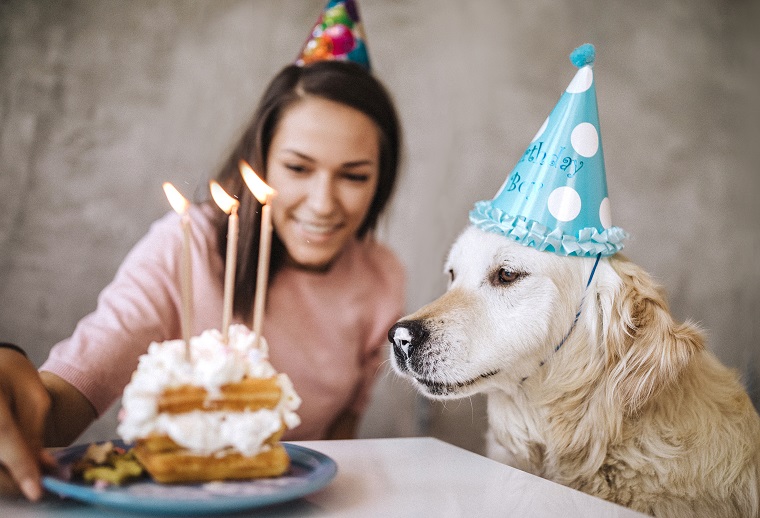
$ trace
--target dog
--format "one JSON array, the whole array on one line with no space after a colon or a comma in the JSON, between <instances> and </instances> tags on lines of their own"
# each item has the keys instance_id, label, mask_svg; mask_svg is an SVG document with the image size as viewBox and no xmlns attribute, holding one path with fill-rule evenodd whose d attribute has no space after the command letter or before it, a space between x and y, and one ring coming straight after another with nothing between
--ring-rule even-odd
<instances>
[{"instance_id":1,"label":"dog","mask_svg":"<svg viewBox=\"0 0 760 518\"><path fill-rule=\"evenodd\" d=\"M398 322L389 330L394 370L411 380L424 395L436 399L461 398L485 392L488 415L487 455L517 468L604 499L659 517L758 517L760 493L760 419L737 375L719 362L707 348L701 331L691 322L677 323L669 312L662 288L641 268L618 253L608 258L565 257L524 246L500 235L470 226L461 233L451 248L445 268L450 277L449 288L441 297Z\"/></svg>"}]
</instances>

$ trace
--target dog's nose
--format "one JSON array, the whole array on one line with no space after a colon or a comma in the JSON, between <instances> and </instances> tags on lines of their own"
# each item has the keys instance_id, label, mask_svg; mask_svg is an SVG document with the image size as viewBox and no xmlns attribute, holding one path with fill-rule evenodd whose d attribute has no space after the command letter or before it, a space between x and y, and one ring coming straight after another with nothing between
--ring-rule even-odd
<instances>
[{"instance_id":1,"label":"dog's nose","mask_svg":"<svg viewBox=\"0 0 760 518\"><path fill-rule=\"evenodd\" d=\"M419 320L412 320L408 321L399 321L390 329L388 335L389 341L393 344L394 352L397 358L402 361L409 357L413 348L417 347L427 339L428 333L424 325Z\"/></svg>"}]
</instances>

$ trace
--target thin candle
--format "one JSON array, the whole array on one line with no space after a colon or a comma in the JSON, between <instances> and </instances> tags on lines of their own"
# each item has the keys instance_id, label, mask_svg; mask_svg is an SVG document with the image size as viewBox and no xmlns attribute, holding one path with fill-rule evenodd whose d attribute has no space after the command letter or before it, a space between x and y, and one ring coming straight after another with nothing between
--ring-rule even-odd
<instances>
[{"instance_id":1,"label":"thin candle","mask_svg":"<svg viewBox=\"0 0 760 518\"><path fill-rule=\"evenodd\" d=\"M181 263L181 286L182 308L182 335L187 347L186 351L189 357L190 353L189 345L193 327L192 320L192 291L191 272L192 270L190 248L190 240L191 236L190 227L190 218L187 210L190 204L170 182L164 182L163 187L164 191L172 207L181 217L181 225L183 233L183 241Z\"/></svg>"},{"instance_id":2,"label":"thin candle","mask_svg":"<svg viewBox=\"0 0 760 518\"><path fill-rule=\"evenodd\" d=\"M222 331L223 341L227 344L233 309L234 293L234 285L236 269L236 263L239 221L238 214L239 202L233 197L226 193L222 187L215 181L210 181L210 188L212 196L217 205L229 216L228 223L226 257L224 284L224 291L222 325Z\"/></svg>"},{"instance_id":3,"label":"thin candle","mask_svg":"<svg viewBox=\"0 0 760 518\"><path fill-rule=\"evenodd\" d=\"M253 328L256 338L256 346L258 347L260 340L263 323L263 317L265 305L269 268L269 261L271 250L271 238L272 230L270 201L276 195L276 191L270 187L256 175L252 168L245 161L241 161L239 165L241 173L246 184L253 194L262 205L261 224L260 231L256 289L254 301L253 322Z\"/></svg>"}]
</instances>

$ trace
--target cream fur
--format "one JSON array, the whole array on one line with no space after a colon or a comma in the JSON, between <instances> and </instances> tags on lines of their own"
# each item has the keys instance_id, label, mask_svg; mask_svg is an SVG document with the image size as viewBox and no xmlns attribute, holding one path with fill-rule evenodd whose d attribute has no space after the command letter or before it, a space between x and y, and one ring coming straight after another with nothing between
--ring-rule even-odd
<instances>
[{"instance_id":1,"label":"cream fur","mask_svg":"<svg viewBox=\"0 0 760 518\"><path fill-rule=\"evenodd\" d=\"M517 244L503 237L470 227L455 241L445 270L453 272L453 280L444 296L401 320L388 335L394 343L393 363L398 372L415 380L420 391L433 398L459 398L483 391L488 397L489 429L489 456L559 483L658 517L758 517L760 493L760 419L735 373L722 365L706 347L701 333L692 323L676 323L669 313L665 297L646 272L620 255L601 260L588 290L584 290L595 259L561 257ZM516 281L504 285L497 280L500 268L520 273ZM553 351L570 329L582 300L582 310L576 326L558 351Z\"/></svg>"}]
</instances>

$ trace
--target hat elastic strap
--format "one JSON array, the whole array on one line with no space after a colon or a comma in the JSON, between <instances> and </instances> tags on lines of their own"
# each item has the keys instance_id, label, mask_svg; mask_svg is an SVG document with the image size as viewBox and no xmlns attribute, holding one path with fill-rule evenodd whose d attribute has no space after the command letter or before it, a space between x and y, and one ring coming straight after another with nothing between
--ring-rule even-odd
<instances>
[{"instance_id":1,"label":"hat elastic strap","mask_svg":"<svg viewBox=\"0 0 760 518\"><path fill-rule=\"evenodd\" d=\"M588 280L577 312L570 328L558 345L556 345L552 353L552 354L558 351L566 341L576 326L580 316L587 291L591 283L600 260L602 253L597 254L595 262ZM548 360L548 358L539 362L539 366L543 366ZM521 379L521 384L529 377L527 376Z\"/></svg>"}]
</instances>

